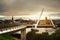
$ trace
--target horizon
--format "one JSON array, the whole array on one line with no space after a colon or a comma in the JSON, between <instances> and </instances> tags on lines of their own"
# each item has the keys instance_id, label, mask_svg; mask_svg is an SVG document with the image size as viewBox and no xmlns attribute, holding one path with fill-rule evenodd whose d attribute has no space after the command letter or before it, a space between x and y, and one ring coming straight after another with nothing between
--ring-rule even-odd
<instances>
[{"instance_id":1,"label":"horizon","mask_svg":"<svg viewBox=\"0 0 60 40\"><path fill-rule=\"evenodd\" d=\"M51 19L60 19L60 13L59 15L60 12L43 12L43 14L41 16L40 20L44 20L46 16L49 20L49 16ZM13 15L14 19L19 19L20 18L30 20L28 19L34 20L38 19L41 13L42 12L37 12L34 14L26 15L14 16ZM0 18L9 19L13 18L12 17L12 16L0 15ZM48 13L49 13L49 14L48 15Z\"/></svg>"}]
</instances>

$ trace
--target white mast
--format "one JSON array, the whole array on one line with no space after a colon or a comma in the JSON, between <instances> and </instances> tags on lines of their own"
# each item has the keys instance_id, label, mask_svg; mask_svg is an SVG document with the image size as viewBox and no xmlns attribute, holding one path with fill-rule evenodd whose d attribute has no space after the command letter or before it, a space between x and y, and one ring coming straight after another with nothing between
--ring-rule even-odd
<instances>
[{"instance_id":1,"label":"white mast","mask_svg":"<svg viewBox=\"0 0 60 40\"><path fill-rule=\"evenodd\" d=\"M41 13L36 24L35 23L35 28L37 28L39 22L44 10L44 8L43 8Z\"/></svg>"}]
</instances>

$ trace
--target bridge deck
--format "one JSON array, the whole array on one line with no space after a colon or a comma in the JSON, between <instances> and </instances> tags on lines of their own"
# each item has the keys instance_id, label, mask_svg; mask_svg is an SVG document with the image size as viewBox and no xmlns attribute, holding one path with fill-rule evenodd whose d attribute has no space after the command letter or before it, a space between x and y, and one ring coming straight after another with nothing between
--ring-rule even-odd
<instances>
[{"instance_id":1,"label":"bridge deck","mask_svg":"<svg viewBox=\"0 0 60 40\"><path fill-rule=\"evenodd\" d=\"M22 26L19 26L8 28L0 30L0 34L8 33L14 31L19 30L25 28L32 28L32 27L36 28L32 25L24 25L26 26L20 25ZM36 27L38 28L55 28L51 25L40 25L38 26Z\"/></svg>"},{"instance_id":2,"label":"bridge deck","mask_svg":"<svg viewBox=\"0 0 60 40\"><path fill-rule=\"evenodd\" d=\"M1 31L0 29L0 34L2 34L14 31L19 30L27 27L25 26L16 26L18 27L7 28L6 30L4 29Z\"/></svg>"},{"instance_id":3,"label":"bridge deck","mask_svg":"<svg viewBox=\"0 0 60 40\"><path fill-rule=\"evenodd\" d=\"M55 28L51 25L38 25L37 28ZM27 26L27 28L31 28L35 26L30 25L32 26Z\"/></svg>"}]
</instances>

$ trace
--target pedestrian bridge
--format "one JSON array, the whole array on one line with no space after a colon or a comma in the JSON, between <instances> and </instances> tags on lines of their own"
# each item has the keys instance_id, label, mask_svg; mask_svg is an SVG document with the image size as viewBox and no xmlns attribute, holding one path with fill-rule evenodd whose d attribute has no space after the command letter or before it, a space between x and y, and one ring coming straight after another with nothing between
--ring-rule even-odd
<instances>
[{"instance_id":1,"label":"pedestrian bridge","mask_svg":"<svg viewBox=\"0 0 60 40\"><path fill-rule=\"evenodd\" d=\"M31 25L22 25L18 26L10 27L6 28L8 27L4 28L1 28L0 30L0 34L8 34L16 32L21 31L21 40L26 40L26 28L35 28L36 30L35 26ZM37 28L55 28L51 25L38 25Z\"/></svg>"},{"instance_id":2,"label":"pedestrian bridge","mask_svg":"<svg viewBox=\"0 0 60 40\"><path fill-rule=\"evenodd\" d=\"M40 14L39 19L37 20L37 23L35 25L25 25L23 26L23 25L20 25L20 26L9 27L7 28L6 25L5 28L0 28L0 34L10 33L10 32L12 33L17 31L21 31L21 40L26 40L26 28L35 28L36 29L36 28L55 28L56 26L54 25L53 21L50 19L51 20L51 23L52 25L40 25L38 26L39 20L40 20L41 16L42 15L44 8L42 10L41 14ZM50 18L50 17L49 17Z\"/></svg>"},{"instance_id":3,"label":"pedestrian bridge","mask_svg":"<svg viewBox=\"0 0 60 40\"><path fill-rule=\"evenodd\" d=\"M27 26L23 25L19 25L21 26L10 27L12 28L8 27L10 28L4 28L0 29L0 34L3 34L13 32L11 33L19 31L25 28L30 28L34 27L32 28L36 27L32 25L25 25ZM51 25L38 25L37 28L55 28Z\"/></svg>"},{"instance_id":4,"label":"pedestrian bridge","mask_svg":"<svg viewBox=\"0 0 60 40\"><path fill-rule=\"evenodd\" d=\"M10 33L11 32L18 31L27 27L22 25L20 26L18 26L10 28L7 28L3 29L5 28L0 29L0 34Z\"/></svg>"}]
</instances>

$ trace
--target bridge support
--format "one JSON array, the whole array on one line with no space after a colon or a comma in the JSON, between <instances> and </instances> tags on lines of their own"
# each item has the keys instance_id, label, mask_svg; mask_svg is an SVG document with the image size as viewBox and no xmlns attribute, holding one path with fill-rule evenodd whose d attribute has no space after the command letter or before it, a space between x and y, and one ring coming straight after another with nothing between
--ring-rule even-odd
<instances>
[{"instance_id":1,"label":"bridge support","mask_svg":"<svg viewBox=\"0 0 60 40\"><path fill-rule=\"evenodd\" d=\"M26 28L25 28L21 30L21 40L26 40Z\"/></svg>"}]
</instances>

